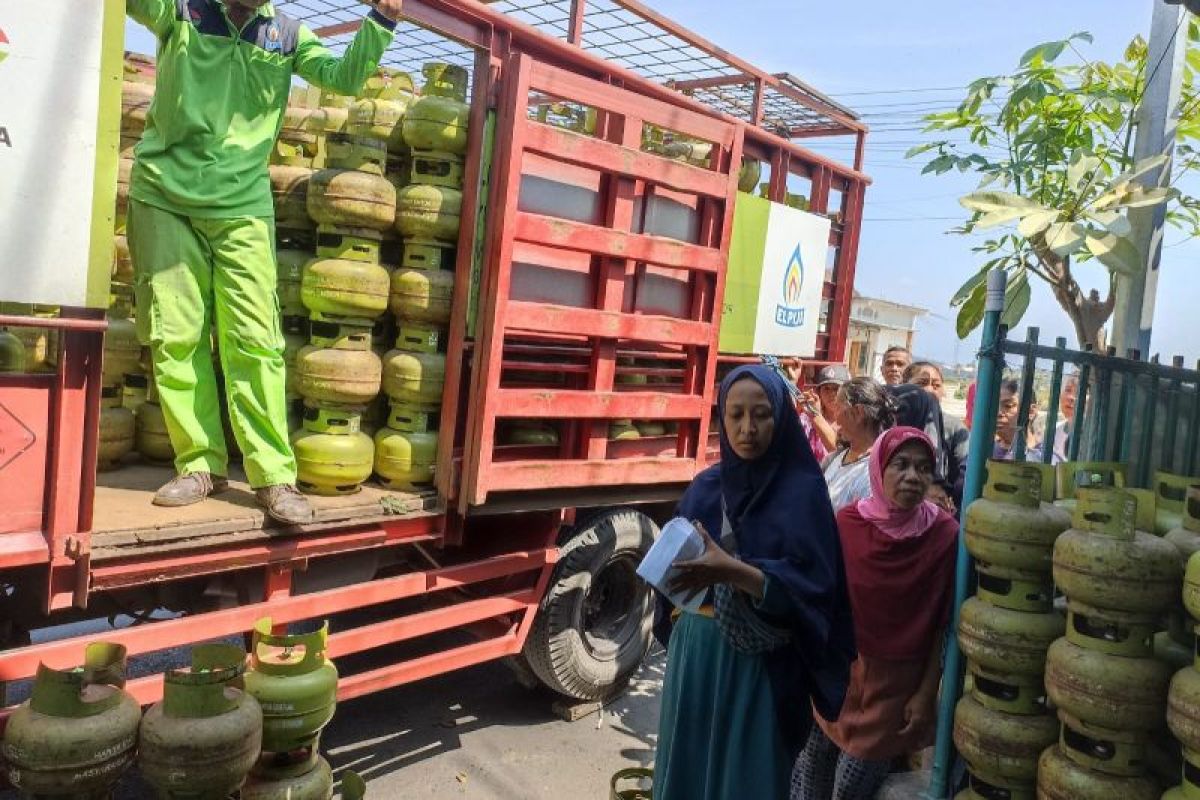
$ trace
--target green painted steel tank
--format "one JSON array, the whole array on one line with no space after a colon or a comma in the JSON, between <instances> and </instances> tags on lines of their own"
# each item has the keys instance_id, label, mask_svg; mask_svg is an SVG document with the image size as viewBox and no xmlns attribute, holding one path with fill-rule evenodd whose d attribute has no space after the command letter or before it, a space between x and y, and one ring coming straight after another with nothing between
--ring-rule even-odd
<instances>
[{"instance_id":1,"label":"green painted steel tank","mask_svg":"<svg viewBox=\"0 0 1200 800\"><path fill-rule=\"evenodd\" d=\"M1166 716L1167 723L1173 735L1189 750L1200 752L1200 673L1193 666L1179 670L1172 678L1169 689Z\"/></svg>"},{"instance_id":2,"label":"green painted steel tank","mask_svg":"<svg viewBox=\"0 0 1200 800\"><path fill-rule=\"evenodd\" d=\"M1082 488L1079 492L1072 529L1060 536L1054 548L1054 583L1070 598L1098 608L1158 615L1178 599L1181 571L1177 550L1170 543L1134 527L1138 505L1133 495L1118 489Z\"/></svg>"},{"instance_id":3,"label":"green painted steel tank","mask_svg":"<svg viewBox=\"0 0 1200 800\"><path fill-rule=\"evenodd\" d=\"M959 700L954 716L953 737L956 748L970 766L972 773L1003 782L1023 782L1031 784L1036 780L1038 759L1043 751L1058 739L1060 726L1057 719L1049 715L1024 716L1005 713L986 708L970 694Z\"/></svg>"},{"instance_id":4,"label":"green painted steel tank","mask_svg":"<svg viewBox=\"0 0 1200 800\"><path fill-rule=\"evenodd\" d=\"M312 402L357 407L367 405L380 391L382 366L379 357L370 351L345 350L317 347L310 345L300 350L296 358L297 389L304 398Z\"/></svg>"},{"instance_id":5,"label":"green painted steel tank","mask_svg":"<svg viewBox=\"0 0 1200 800\"><path fill-rule=\"evenodd\" d=\"M402 321L446 325L450 322L455 281L454 273L448 271L416 269L397 269L391 277L389 309Z\"/></svg>"},{"instance_id":6,"label":"green painted steel tank","mask_svg":"<svg viewBox=\"0 0 1200 800\"><path fill-rule=\"evenodd\" d=\"M1185 506L1188 490L1194 486L1200 486L1200 477L1179 475L1161 470L1155 472L1152 485L1156 500L1156 519L1153 531L1159 535L1164 535L1182 526Z\"/></svg>"},{"instance_id":7,"label":"green painted steel tank","mask_svg":"<svg viewBox=\"0 0 1200 800\"><path fill-rule=\"evenodd\" d=\"M111 276L114 281L126 284L133 284L135 276L127 240L126 234L116 234L114 238L114 250L113 265Z\"/></svg>"},{"instance_id":8,"label":"green painted steel tank","mask_svg":"<svg viewBox=\"0 0 1200 800\"><path fill-rule=\"evenodd\" d=\"M1101 487L1124 488L1126 484L1127 465L1117 462L1085 461L1063 462L1055 466L1056 476L1056 504L1072 513L1074 509L1077 489L1087 487Z\"/></svg>"},{"instance_id":9,"label":"green painted steel tank","mask_svg":"<svg viewBox=\"0 0 1200 800\"><path fill-rule=\"evenodd\" d=\"M514 420L505 425L501 432L501 441L506 445L545 446L557 446L560 442L558 430L551 424L535 420Z\"/></svg>"},{"instance_id":10,"label":"green painted steel tank","mask_svg":"<svg viewBox=\"0 0 1200 800\"><path fill-rule=\"evenodd\" d=\"M97 450L97 468L102 471L116 468L124 457L134 450L136 423L134 413L123 406L120 386L105 386L102 391Z\"/></svg>"},{"instance_id":11,"label":"green painted steel tank","mask_svg":"<svg viewBox=\"0 0 1200 800\"><path fill-rule=\"evenodd\" d=\"M1086 768L1074 762L1064 754L1059 745L1047 749L1040 758L1038 768L1038 800L1159 800L1159 789L1157 783L1149 777L1124 777L1109 775Z\"/></svg>"},{"instance_id":12,"label":"green painted steel tank","mask_svg":"<svg viewBox=\"0 0 1200 800\"><path fill-rule=\"evenodd\" d=\"M108 326L104 336L104 352L102 372L102 380L105 387L121 384L125 373L140 373L141 344L138 338L136 326L131 320L109 317Z\"/></svg>"},{"instance_id":13,"label":"green painted steel tank","mask_svg":"<svg viewBox=\"0 0 1200 800\"><path fill-rule=\"evenodd\" d=\"M1166 534L1164 538L1173 544L1179 552L1185 564L1196 552L1200 552L1200 485L1195 485L1188 488L1185 495L1180 525Z\"/></svg>"},{"instance_id":14,"label":"green painted steel tank","mask_svg":"<svg viewBox=\"0 0 1200 800\"><path fill-rule=\"evenodd\" d=\"M358 430L348 434L338 433L320 433L302 429L292 434L291 441L297 460L298 477L297 485L304 492L317 495L334 496L353 494L360 491L362 483L370 477L374 460L374 443L371 437Z\"/></svg>"},{"instance_id":15,"label":"green painted steel tank","mask_svg":"<svg viewBox=\"0 0 1200 800\"><path fill-rule=\"evenodd\" d=\"M392 184L380 175L354 170L325 169L317 172L310 178L307 205L309 214L316 223L345 227L358 227L384 231L391 227L396 217L397 203L396 191Z\"/></svg>"},{"instance_id":16,"label":"green painted steel tank","mask_svg":"<svg viewBox=\"0 0 1200 800\"><path fill-rule=\"evenodd\" d=\"M458 240L462 213L462 192L452 188L419 184L410 184L399 190L396 203L395 228L405 238L454 242Z\"/></svg>"},{"instance_id":17,"label":"green painted steel tank","mask_svg":"<svg viewBox=\"0 0 1200 800\"><path fill-rule=\"evenodd\" d=\"M303 267L313 256L311 250L302 248L293 243L288 243L277 250L277 293L282 317L304 317L307 312L302 300L301 292Z\"/></svg>"},{"instance_id":18,"label":"green painted steel tank","mask_svg":"<svg viewBox=\"0 0 1200 800\"><path fill-rule=\"evenodd\" d=\"M457 98L425 94L410 105L401 125L404 142L415 150L425 150L463 155L467 148L470 107Z\"/></svg>"},{"instance_id":19,"label":"green painted steel tank","mask_svg":"<svg viewBox=\"0 0 1200 800\"><path fill-rule=\"evenodd\" d=\"M637 427L634 425L632 420L626 419L618 419L610 422L608 433L608 440L620 441L640 439L641 435Z\"/></svg>"},{"instance_id":20,"label":"green painted steel tank","mask_svg":"<svg viewBox=\"0 0 1200 800\"><path fill-rule=\"evenodd\" d=\"M384 427L375 434L375 473L379 476L381 484L390 489L412 491L427 489L433 484L437 460L438 436L436 432L404 432Z\"/></svg>"},{"instance_id":21,"label":"green painted steel tank","mask_svg":"<svg viewBox=\"0 0 1200 800\"><path fill-rule=\"evenodd\" d=\"M334 663L327 657L328 623L324 623L317 631L301 634L274 634L270 618L255 622L249 670L245 674L245 690L256 698L263 710L263 732L262 747L265 752L286 753L306 747L315 748L321 731L332 718L335 710L338 673Z\"/></svg>"},{"instance_id":22,"label":"green painted steel tank","mask_svg":"<svg viewBox=\"0 0 1200 800\"><path fill-rule=\"evenodd\" d=\"M306 166L269 165L269 173L275 211L276 228L303 231L311 230L316 226L307 211L307 198L310 180L314 171Z\"/></svg>"},{"instance_id":23,"label":"green painted steel tank","mask_svg":"<svg viewBox=\"0 0 1200 800\"><path fill-rule=\"evenodd\" d=\"M1040 675L1044 670L1047 648L1065 633L1066 623L1064 616L1056 611L1041 613L1020 612L991 605L973 596L961 606L958 638L963 652L968 658L993 671Z\"/></svg>"},{"instance_id":24,"label":"green painted steel tank","mask_svg":"<svg viewBox=\"0 0 1200 800\"><path fill-rule=\"evenodd\" d=\"M991 604L1019 611L1043 612L1049 610L1052 602L1051 559L1055 541L1070 524L1070 519L1064 512L1042 501L1042 474L1036 467L1019 463L990 460L983 496L968 507L964 527L967 548L977 561L980 575L978 595Z\"/></svg>"},{"instance_id":25,"label":"green painted steel tank","mask_svg":"<svg viewBox=\"0 0 1200 800\"><path fill-rule=\"evenodd\" d=\"M386 139L381 139L355 135L347 132L330 134L326 141L326 164L330 169L352 170L382 177L386 169L388 157Z\"/></svg>"},{"instance_id":26,"label":"green painted steel tank","mask_svg":"<svg viewBox=\"0 0 1200 800\"><path fill-rule=\"evenodd\" d=\"M87 646L84 667L59 671L39 664L30 699L21 704L9 718L0 744L5 774L12 785L28 797L105 799L124 771L134 762L141 710L137 701L123 690L125 647L101 642Z\"/></svg>"},{"instance_id":27,"label":"green painted steel tank","mask_svg":"<svg viewBox=\"0 0 1200 800\"><path fill-rule=\"evenodd\" d=\"M12 373L23 372L26 367L25 347L20 339L5 328L0 328L0 373Z\"/></svg>"},{"instance_id":28,"label":"green painted steel tank","mask_svg":"<svg viewBox=\"0 0 1200 800\"><path fill-rule=\"evenodd\" d=\"M140 728L138 763L143 776L163 800L223 800L239 789L258 758L261 747L263 717L258 702L238 686L244 671L245 654L238 646L222 644L197 645L193 650L190 668L172 670L165 673L163 698L146 712Z\"/></svg>"},{"instance_id":29,"label":"green painted steel tank","mask_svg":"<svg viewBox=\"0 0 1200 800\"><path fill-rule=\"evenodd\" d=\"M738 190L745 193L752 193L758 186L761 179L762 171L762 162L756 159L743 157L738 179Z\"/></svg>"},{"instance_id":30,"label":"green painted steel tank","mask_svg":"<svg viewBox=\"0 0 1200 800\"><path fill-rule=\"evenodd\" d=\"M1165 701L1171 677L1171 668L1154 658L1134 658L1109 654L1081 647L1065 639L1059 639L1048 649L1045 684L1049 699L1057 708L1088 724L1112 730L1153 731L1165 722Z\"/></svg>"},{"instance_id":31,"label":"green painted steel tank","mask_svg":"<svg viewBox=\"0 0 1200 800\"><path fill-rule=\"evenodd\" d=\"M252 771L240 794L240 800L329 800L333 797L334 779L329 763L314 752L315 763L302 762L299 768L278 765L273 754L265 754Z\"/></svg>"},{"instance_id":32,"label":"green painted steel tank","mask_svg":"<svg viewBox=\"0 0 1200 800\"><path fill-rule=\"evenodd\" d=\"M353 260L318 258L309 261L303 268L301 290L302 301L307 309L320 315L373 319L388 310L389 275L387 270L379 264Z\"/></svg>"},{"instance_id":33,"label":"green painted steel tank","mask_svg":"<svg viewBox=\"0 0 1200 800\"><path fill-rule=\"evenodd\" d=\"M410 404L426 409L440 410L444 391L446 360L444 354L413 352L397 349L388 352L384 357L383 378L383 390L393 402Z\"/></svg>"},{"instance_id":34,"label":"green painted steel tank","mask_svg":"<svg viewBox=\"0 0 1200 800\"><path fill-rule=\"evenodd\" d=\"M351 106L348 127L348 132L356 136L368 137L386 142L402 144L402 122L408 106L408 102L400 99L361 98Z\"/></svg>"}]
</instances>

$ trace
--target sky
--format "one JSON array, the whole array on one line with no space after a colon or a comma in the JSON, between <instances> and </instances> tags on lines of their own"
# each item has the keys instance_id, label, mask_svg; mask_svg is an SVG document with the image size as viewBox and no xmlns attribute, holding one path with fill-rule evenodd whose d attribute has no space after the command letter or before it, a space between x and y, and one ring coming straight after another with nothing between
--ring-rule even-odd
<instances>
[{"instance_id":1,"label":"sky","mask_svg":"<svg viewBox=\"0 0 1200 800\"><path fill-rule=\"evenodd\" d=\"M915 347L917 354L953 364L973 360L979 337L959 341L948 299L981 262L970 249L975 239L945 233L966 217L956 198L976 188L971 175L921 176L922 161L902 158L909 146L923 140L917 111L952 109L967 83L980 76L1010 72L1030 45L1087 30L1096 40L1081 51L1089 59L1116 60L1134 34L1148 35L1153 0L923 0L915 4L878 0L830 3L811 0L742 0L738 3L688 0L643 0L653 8L768 72L788 71L861 113L874 130L868 137L865 170L874 181L867 191L855 286L862 293L920 306L930 311L920 322ZM1159 283L1152 349L1165 359L1182 354L1191 366L1200 356L1200 343L1194 315L1200 304L1200 241L1185 241L1178 232L1168 228ZM1045 285L1035 280L1033 301L1015 336L1023 337L1025 325L1039 325L1043 343L1062 335L1074 346L1073 328ZM813 149L852 162L851 138L816 143ZM129 25L129 49L151 53L154 43L141 28ZM1099 283L1104 276L1099 266L1079 266L1081 282Z\"/></svg>"}]
</instances>

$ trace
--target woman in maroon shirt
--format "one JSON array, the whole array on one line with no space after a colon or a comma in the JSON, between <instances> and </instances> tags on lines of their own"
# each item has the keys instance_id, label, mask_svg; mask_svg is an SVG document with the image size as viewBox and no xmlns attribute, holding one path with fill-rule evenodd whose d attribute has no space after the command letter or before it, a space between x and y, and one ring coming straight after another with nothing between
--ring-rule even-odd
<instances>
[{"instance_id":1,"label":"woman in maroon shirt","mask_svg":"<svg viewBox=\"0 0 1200 800\"><path fill-rule=\"evenodd\" d=\"M944 633L950 618L958 527L956 520L925 498L934 474L934 447L924 432L901 426L884 433L873 448L870 465L872 496L843 508L837 516L847 575L859 657L852 667L850 686L839 718L831 723L820 718L797 762L792 785L792 800L871 800L885 778L895 757L921 749L933 742Z\"/></svg>"}]
</instances>

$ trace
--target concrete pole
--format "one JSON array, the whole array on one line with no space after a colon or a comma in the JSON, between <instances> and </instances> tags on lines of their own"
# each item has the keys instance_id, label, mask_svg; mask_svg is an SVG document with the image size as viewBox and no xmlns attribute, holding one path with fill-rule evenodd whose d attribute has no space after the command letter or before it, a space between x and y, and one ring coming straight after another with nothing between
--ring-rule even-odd
<instances>
[{"instance_id":1,"label":"concrete pole","mask_svg":"<svg viewBox=\"0 0 1200 800\"><path fill-rule=\"evenodd\" d=\"M1136 116L1135 162L1163 153L1173 154L1179 112L1183 67L1188 41L1186 11L1182 6L1169 4L1161 0L1151 0L1153 7L1147 68L1149 80ZM1154 207L1130 209L1128 213L1132 228L1131 239L1143 255L1145 270L1135 276L1118 276L1111 342L1119 354L1133 348L1149 354L1166 212L1165 204ZM1173 164L1169 161L1160 171L1148 175L1143 180L1146 186L1168 185Z\"/></svg>"}]
</instances>

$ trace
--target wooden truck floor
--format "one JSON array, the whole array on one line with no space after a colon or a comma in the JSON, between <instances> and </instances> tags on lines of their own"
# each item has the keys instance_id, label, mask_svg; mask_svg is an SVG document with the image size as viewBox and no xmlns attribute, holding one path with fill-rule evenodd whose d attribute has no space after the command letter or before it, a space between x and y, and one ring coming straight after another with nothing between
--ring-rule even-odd
<instances>
[{"instance_id":1,"label":"wooden truck floor","mask_svg":"<svg viewBox=\"0 0 1200 800\"><path fill-rule=\"evenodd\" d=\"M370 481L357 494L335 497L308 497L316 510L316 521L310 525L289 528L266 518L239 468L231 468L229 489L194 505L175 508L158 507L150 503L154 492L174 474L171 468L132 463L115 470L98 473L95 493L91 556L93 562L213 546L249 543L346 526L376 524L386 521L441 513L435 492L402 492L385 489Z\"/></svg>"}]
</instances>

